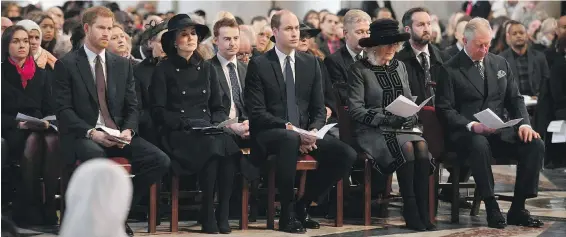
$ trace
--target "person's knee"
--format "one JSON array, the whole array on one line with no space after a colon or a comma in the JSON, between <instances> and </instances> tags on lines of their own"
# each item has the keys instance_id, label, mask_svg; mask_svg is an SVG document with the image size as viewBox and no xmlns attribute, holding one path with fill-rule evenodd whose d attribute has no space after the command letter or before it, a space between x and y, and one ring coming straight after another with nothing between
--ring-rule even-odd
<instances>
[{"instance_id":1,"label":"person's knee","mask_svg":"<svg viewBox=\"0 0 566 237\"><path fill-rule=\"evenodd\" d=\"M92 140L84 139L80 139L76 144L76 146L71 149L75 149L75 152L77 160L85 161L94 158L107 158L104 149L99 145L93 141Z\"/></svg>"},{"instance_id":2,"label":"person's knee","mask_svg":"<svg viewBox=\"0 0 566 237\"><path fill-rule=\"evenodd\" d=\"M171 162L170 158L162 151L160 150L156 153L157 165L164 173L168 171L170 167L171 163Z\"/></svg>"},{"instance_id":3,"label":"person's knee","mask_svg":"<svg viewBox=\"0 0 566 237\"><path fill-rule=\"evenodd\" d=\"M57 135L53 134L50 134L45 136L46 148L46 152L55 152L59 146L59 138Z\"/></svg>"},{"instance_id":4,"label":"person's knee","mask_svg":"<svg viewBox=\"0 0 566 237\"><path fill-rule=\"evenodd\" d=\"M545 145L543 140L541 139L533 139L532 141L526 144L529 150L529 154L530 152L534 152L535 154L539 154L535 157L541 161L544 157L545 149Z\"/></svg>"},{"instance_id":5,"label":"person's knee","mask_svg":"<svg viewBox=\"0 0 566 237\"><path fill-rule=\"evenodd\" d=\"M288 130L281 130L280 134L281 140L283 143L290 144L300 144L300 139L301 141L300 135L296 132Z\"/></svg>"},{"instance_id":6,"label":"person's knee","mask_svg":"<svg viewBox=\"0 0 566 237\"><path fill-rule=\"evenodd\" d=\"M415 155L415 159L420 160L428 160L430 157L427 143L424 141L416 141L414 145Z\"/></svg>"},{"instance_id":7,"label":"person's knee","mask_svg":"<svg viewBox=\"0 0 566 237\"><path fill-rule=\"evenodd\" d=\"M463 146L469 148L466 150L471 151L483 151L488 150L490 149L489 144L489 142L485 136L481 135L473 135L466 144L463 144Z\"/></svg>"}]
</instances>

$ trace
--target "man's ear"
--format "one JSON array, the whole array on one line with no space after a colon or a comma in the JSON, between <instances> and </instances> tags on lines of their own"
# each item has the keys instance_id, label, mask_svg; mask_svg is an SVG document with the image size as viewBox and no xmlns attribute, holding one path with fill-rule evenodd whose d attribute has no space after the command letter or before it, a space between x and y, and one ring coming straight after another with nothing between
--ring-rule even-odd
<instances>
[{"instance_id":1,"label":"man's ear","mask_svg":"<svg viewBox=\"0 0 566 237\"><path fill-rule=\"evenodd\" d=\"M90 29L90 25L89 27L88 23L84 23L86 24L83 24L83 31L86 33L88 33Z\"/></svg>"},{"instance_id":2,"label":"man's ear","mask_svg":"<svg viewBox=\"0 0 566 237\"><path fill-rule=\"evenodd\" d=\"M216 37L217 36L213 37L212 43L216 45L218 45L217 40L218 42L218 38Z\"/></svg>"},{"instance_id":3,"label":"man's ear","mask_svg":"<svg viewBox=\"0 0 566 237\"><path fill-rule=\"evenodd\" d=\"M410 33L411 33L411 30L409 26L405 26L404 28L405 32Z\"/></svg>"}]
</instances>

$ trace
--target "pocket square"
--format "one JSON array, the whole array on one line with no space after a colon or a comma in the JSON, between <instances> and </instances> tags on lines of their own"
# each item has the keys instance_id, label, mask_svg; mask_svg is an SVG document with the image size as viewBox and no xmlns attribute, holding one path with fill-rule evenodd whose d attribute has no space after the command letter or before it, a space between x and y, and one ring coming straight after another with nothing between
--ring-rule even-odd
<instances>
[{"instance_id":1,"label":"pocket square","mask_svg":"<svg viewBox=\"0 0 566 237\"><path fill-rule=\"evenodd\" d=\"M498 79L499 79L506 76L506 72L502 70L499 70L497 74Z\"/></svg>"}]
</instances>

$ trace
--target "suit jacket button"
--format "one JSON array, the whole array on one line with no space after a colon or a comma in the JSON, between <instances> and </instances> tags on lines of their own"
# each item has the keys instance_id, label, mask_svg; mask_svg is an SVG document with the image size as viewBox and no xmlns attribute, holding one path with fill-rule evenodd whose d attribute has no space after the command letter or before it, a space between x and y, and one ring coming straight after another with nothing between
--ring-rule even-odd
<instances>
[{"instance_id":1,"label":"suit jacket button","mask_svg":"<svg viewBox=\"0 0 566 237\"><path fill-rule=\"evenodd\" d=\"M177 67L176 71L179 72L179 69Z\"/></svg>"},{"instance_id":2,"label":"suit jacket button","mask_svg":"<svg viewBox=\"0 0 566 237\"><path fill-rule=\"evenodd\" d=\"M206 109L203 109L203 112L206 112Z\"/></svg>"},{"instance_id":3,"label":"suit jacket button","mask_svg":"<svg viewBox=\"0 0 566 237\"><path fill-rule=\"evenodd\" d=\"M206 90L203 90L202 93L205 94L206 92Z\"/></svg>"},{"instance_id":4,"label":"suit jacket button","mask_svg":"<svg viewBox=\"0 0 566 237\"><path fill-rule=\"evenodd\" d=\"M197 66L197 71L200 70L200 65L198 68Z\"/></svg>"},{"instance_id":5,"label":"suit jacket button","mask_svg":"<svg viewBox=\"0 0 566 237\"><path fill-rule=\"evenodd\" d=\"M185 93L186 95L186 91L182 91L183 96Z\"/></svg>"},{"instance_id":6,"label":"suit jacket button","mask_svg":"<svg viewBox=\"0 0 566 237\"><path fill-rule=\"evenodd\" d=\"M182 113L184 113L184 110L179 111Z\"/></svg>"}]
</instances>

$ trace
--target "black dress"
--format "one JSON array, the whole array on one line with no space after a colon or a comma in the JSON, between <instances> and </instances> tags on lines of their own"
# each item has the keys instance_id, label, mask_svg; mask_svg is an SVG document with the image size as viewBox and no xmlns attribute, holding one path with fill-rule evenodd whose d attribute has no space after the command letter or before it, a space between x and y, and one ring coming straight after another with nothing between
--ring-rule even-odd
<instances>
[{"instance_id":1,"label":"black dress","mask_svg":"<svg viewBox=\"0 0 566 237\"><path fill-rule=\"evenodd\" d=\"M138 123L139 135L149 142L155 145L158 145L155 131L153 122L151 118L150 108L149 87L151 83L152 77L158 61L156 58L147 57L141 62L133 66L134 77L136 82L136 91L138 102L138 109L140 114Z\"/></svg>"},{"instance_id":2,"label":"black dress","mask_svg":"<svg viewBox=\"0 0 566 237\"><path fill-rule=\"evenodd\" d=\"M17 114L20 113L41 119L45 117L53 114L53 105L51 93L51 86L50 81L47 77L46 71L36 66L36 70L33 78L28 81L26 88L23 87L20 77L15 66L8 62L2 62L2 72L1 83L2 99L1 103L2 125L2 138L4 138L9 148L9 153L11 158L19 159L23 151L26 140L31 131L17 128L18 123L15 119Z\"/></svg>"},{"instance_id":3,"label":"black dress","mask_svg":"<svg viewBox=\"0 0 566 237\"><path fill-rule=\"evenodd\" d=\"M222 93L215 71L210 63L203 60L196 52L188 61L176 54L169 57L160 62L155 69L149 91L150 97L152 118L155 124L161 126L157 128L160 146L171 157L173 170L176 174L193 174L201 170L209 159L218 157L229 158L241 157L240 149L232 137L226 133L210 135L191 129L193 127L199 127L215 125L227 119L228 109L222 103L221 99Z\"/></svg>"}]
</instances>

